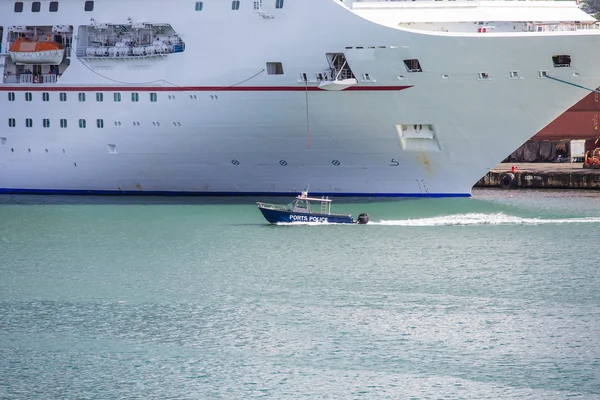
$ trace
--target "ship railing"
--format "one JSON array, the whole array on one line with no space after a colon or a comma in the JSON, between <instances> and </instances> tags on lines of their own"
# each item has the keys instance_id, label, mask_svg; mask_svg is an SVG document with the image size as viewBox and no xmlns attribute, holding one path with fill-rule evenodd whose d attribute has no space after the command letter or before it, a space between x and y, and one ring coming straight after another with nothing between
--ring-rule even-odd
<instances>
[{"instance_id":1,"label":"ship railing","mask_svg":"<svg viewBox=\"0 0 600 400\"><path fill-rule=\"evenodd\" d=\"M348 69L336 70L335 68L325 69L325 73L321 75L317 75L318 80L341 80L350 79L354 78L352 71Z\"/></svg>"},{"instance_id":2,"label":"ship railing","mask_svg":"<svg viewBox=\"0 0 600 400\"><path fill-rule=\"evenodd\" d=\"M87 47L78 47L75 49L75 53L78 58L85 58L86 56L86 51Z\"/></svg>"},{"instance_id":3,"label":"ship railing","mask_svg":"<svg viewBox=\"0 0 600 400\"><path fill-rule=\"evenodd\" d=\"M596 30L600 29L600 27L597 23L583 24L570 24L560 23L558 24L537 24L533 30L535 32L552 32L573 31L592 30Z\"/></svg>"},{"instance_id":4,"label":"ship railing","mask_svg":"<svg viewBox=\"0 0 600 400\"><path fill-rule=\"evenodd\" d=\"M19 76L14 78L14 83L29 84L41 84L45 83L48 84L57 83L57 74L41 74L37 75L29 74L20 74Z\"/></svg>"},{"instance_id":5,"label":"ship railing","mask_svg":"<svg viewBox=\"0 0 600 400\"><path fill-rule=\"evenodd\" d=\"M118 59L132 59L147 58L164 57L170 54L185 52L185 43L179 43L174 45L169 45L157 50L153 45L120 47L110 46L92 46L76 47L76 54L78 58L101 59L107 59L111 60Z\"/></svg>"},{"instance_id":6,"label":"ship railing","mask_svg":"<svg viewBox=\"0 0 600 400\"><path fill-rule=\"evenodd\" d=\"M32 84L33 82L33 75L31 74L21 74L19 77L19 83Z\"/></svg>"},{"instance_id":7,"label":"ship railing","mask_svg":"<svg viewBox=\"0 0 600 400\"><path fill-rule=\"evenodd\" d=\"M39 76L39 83L56 83L57 81L57 75L55 74L43 74Z\"/></svg>"}]
</instances>

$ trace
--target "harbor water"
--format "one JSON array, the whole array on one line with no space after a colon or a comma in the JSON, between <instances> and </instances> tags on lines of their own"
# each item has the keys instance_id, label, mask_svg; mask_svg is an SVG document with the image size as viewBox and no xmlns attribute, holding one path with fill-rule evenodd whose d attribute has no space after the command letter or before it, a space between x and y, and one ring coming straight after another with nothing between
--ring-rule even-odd
<instances>
[{"instance_id":1,"label":"harbor water","mask_svg":"<svg viewBox=\"0 0 600 400\"><path fill-rule=\"evenodd\" d=\"M265 221L253 202L260 200L285 203L289 198L261 198L0 196L0 399L205 399L288 398L523 399L600 399L600 192L477 189L471 198L414 199L334 199L333 212L370 213L369 225L298 224L293 226L272 226Z\"/></svg>"}]
</instances>

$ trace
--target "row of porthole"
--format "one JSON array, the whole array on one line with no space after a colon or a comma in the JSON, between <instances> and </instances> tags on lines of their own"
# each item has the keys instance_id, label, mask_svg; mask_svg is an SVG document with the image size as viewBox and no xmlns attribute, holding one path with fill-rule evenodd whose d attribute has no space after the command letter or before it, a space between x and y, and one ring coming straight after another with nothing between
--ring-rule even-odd
<instances>
[{"instance_id":1,"label":"row of porthole","mask_svg":"<svg viewBox=\"0 0 600 400\"><path fill-rule=\"evenodd\" d=\"M62 153L65 154L66 152L66 150L64 149L62 149ZM45 153L48 153L49 151L48 149L44 149ZM28 153L31 153L31 148L28 148ZM11 148L11 152L15 152L14 148Z\"/></svg>"},{"instance_id":2,"label":"row of porthole","mask_svg":"<svg viewBox=\"0 0 600 400\"><path fill-rule=\"evenodd\" d=\"M235 166L241 165L240 164L239 160L235 159L234 159L230 162ZM340 161L338 160L332 160L332 164L335 166L337 166L341 165ZM288 164L286 160L280 160L279 163L282 166L287 166Z\"/></svg>"},{"instance_id":3,"label":"row of porthole","mask_svg":"<svg viewBox=\"0 0 600 400\"><path fill-rule=\"evenodd\" d=\"M508 79L522 79L522 77L519 70L510 70L509 73ZM491 79L489 73L483 72L479 72L477 76L477 80L487 80ZM546 70L538 70L538 78L544 78L549 76L548 71ZM577 78L581 76L581 73L575 71L572 75ZM441 77L443 79L450 79L450 75L446 74L442 74ZM400 75L396 78L399 80L404 80L406 76Z\"/></svg>"},{"instance_id":4,"label":"row of porthole","mask_svg":"<svg viewBox=\"0 0 600 400\"><path fill-rule=\"evenodd\" d=\"M168 99L173 100L175 99L175 95L168 95ZM210 95L210 98L213 99L218 99L218 96L216 95ZM190 99L197 99L197 96L195 95L189 95Z\"/></svg>"},{"instance_id":5,"label":"row of porthole","mask_svg":"<svg viewBox=\"0 0 600 400\"><path fill-rule=\"evenodd\" d=\"M42 99L45 103L50 101L50 93L46 92L42 92ZM67 96L65 92L60 92L59 98L61 102L67 102ZM12 102L16 100L15 92L8 92L8 100ZM25 92L25 100L29 102L33 100L33 96L31 92ZM103 93L96 93L96 102L103 102L104 98ZM79 102L86 102L86 97L84 91L79 94ZM121 102L121 93L114 93L115 97L115 102ZM138 93L131 93L136 96L134 101L132 98L132 102L139 102L139 98ZM174 95L168 95L168 100L173 100L177 97ZM196 100L198 95L189 95L190 99ZM218 99L218 95L210 95L210 99ZM151 98L151 102L157 102L157 97ZM156 95L156 93L149 93L152 95Z\"/></svg>"},{"instance_id":6,"label":"row of porthole","mask_svg":"<svg viewBox=\"0 0 600 400\"><path fill-rule=\"evenodd\" d=\"M180 122L173 122L173 126L182 126ZM122 125L120 121L115 121L114 124L116 126L120 126ZM133 126L140 126L140 122L134 121L133 124ZM160 126L160 122L152 122L152 125L155 126Z\"/></svg>"}]
</instances>

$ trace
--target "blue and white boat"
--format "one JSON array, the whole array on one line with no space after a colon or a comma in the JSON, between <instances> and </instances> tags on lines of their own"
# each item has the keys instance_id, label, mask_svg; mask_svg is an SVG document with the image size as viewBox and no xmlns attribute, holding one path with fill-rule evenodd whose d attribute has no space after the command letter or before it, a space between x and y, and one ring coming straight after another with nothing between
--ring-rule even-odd
<instances>
[{"instance_id":1,"label":"blue and white boat","mask_svg":"<svg viewBox=\"0 0 600 400\"><path fill-rule=\"evenodd\" d=\"M279 205L261 202L257 202L259 208L266 220L272 223L291 223L295 222L308 223L325 223L348 224L358 223L359 224L367 224L369 220L368 214L363 213L359 215L357 220L354 221L351 214L335 214L331 213L331 206L332 200L327 197L315 198L308 197L308 189L297 196L293 202L287 205ZM320 203L320 211L313 211L311 207L311 202L316 202Z\"/></svg>"}]
</instances>

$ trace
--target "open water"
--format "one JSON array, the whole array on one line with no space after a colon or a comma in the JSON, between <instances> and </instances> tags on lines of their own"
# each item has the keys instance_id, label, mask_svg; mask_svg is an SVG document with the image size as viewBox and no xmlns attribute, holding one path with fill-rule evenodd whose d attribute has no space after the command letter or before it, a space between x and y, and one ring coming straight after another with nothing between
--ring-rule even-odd
<instances>
[{"instance_id":1,"label":"open water","mask_svg":"<svg viewBox=\"0 0 600 400\"><path fill-rule=\"evenodd\" d=\"M472 199L336 199L333 206L335 212L370 213L372 223L366 226L324 225L273 226L266 223L252 202L266 199L0 196L0 399L160 399L265 398L533 399L600 399L600 192L475 190Z\"/></svg>"}]
</instances>

